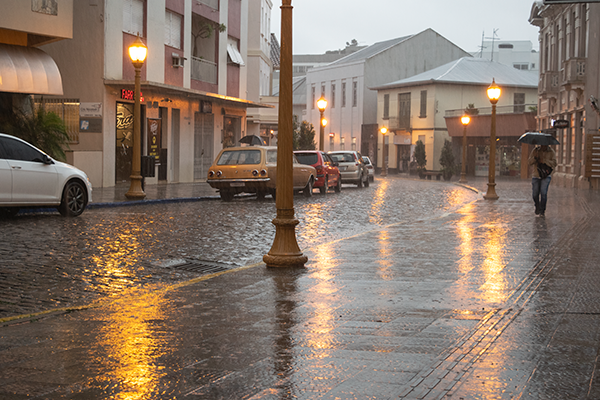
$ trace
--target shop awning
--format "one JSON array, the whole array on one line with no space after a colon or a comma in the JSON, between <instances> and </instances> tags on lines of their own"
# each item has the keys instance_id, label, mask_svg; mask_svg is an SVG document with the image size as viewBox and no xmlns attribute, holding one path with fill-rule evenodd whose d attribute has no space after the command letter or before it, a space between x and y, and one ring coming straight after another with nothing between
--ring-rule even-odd
<instances>
[{"instance_id":1,"label":"shop awning","mask_svg":"<svg viewBox=\"0 0 600 400\"><path fill-rule=\"evenodd\" d=\"M53 59L47 54L39 49L30 47L0 44L0 92L6 92L32 94L63 95L62 81L59 69Z\"/></svg>"}]
</instances>

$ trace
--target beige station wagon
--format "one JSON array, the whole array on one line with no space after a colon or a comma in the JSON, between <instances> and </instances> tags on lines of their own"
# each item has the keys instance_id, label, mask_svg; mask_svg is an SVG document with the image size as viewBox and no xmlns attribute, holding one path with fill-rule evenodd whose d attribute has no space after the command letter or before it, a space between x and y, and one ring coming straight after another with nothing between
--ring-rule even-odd
<instances>
[{"instance_id":1,"label":"beige station wagon","mask_svg":"<svg viewBox=\"0 0 600 400\"><path fill-rule=\"evenodd\" d=\"M245 147L234 147L223 149L217 156L208 173L207 182L210 186L218 190L222 200L231 201L236 193L255 193L260 200L270 193L275 199L276 188L277 146L247 146ZM295 192L302 192L307 197L312 196L313 188L316 178L316 170L312 166L301 164L293 157L293 187Z\"/></svg>"}]
</instances>

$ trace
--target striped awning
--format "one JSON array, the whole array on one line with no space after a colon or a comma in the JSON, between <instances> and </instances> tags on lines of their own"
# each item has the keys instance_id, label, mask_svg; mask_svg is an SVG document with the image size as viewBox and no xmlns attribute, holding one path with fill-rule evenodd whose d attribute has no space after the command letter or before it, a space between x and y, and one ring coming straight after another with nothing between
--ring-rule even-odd
<instances>
[{"instance_id":1,"label":"striped awning","mask_svg":"<svg viewBox=\"0 0 600 400\"><path fill-rule=\"evenodd\" d=\"M63 95L62 79L58 67L53 59L47 54L41 50L36 48L30 47L0 44L0 92L6 92L32 94Z\"/></svg>"}]
</instances>

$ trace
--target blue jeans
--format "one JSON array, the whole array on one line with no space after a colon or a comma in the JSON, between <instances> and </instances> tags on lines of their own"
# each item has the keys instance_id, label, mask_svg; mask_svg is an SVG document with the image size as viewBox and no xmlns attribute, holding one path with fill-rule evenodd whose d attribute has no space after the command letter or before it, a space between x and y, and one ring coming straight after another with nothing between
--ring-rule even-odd
<instances>
[{"instance_id":1,"label":"blue jeans","mask_svg":"<svg viewBox=\"0 0 600 400\"><path fill-rule=\"evenodd\" d=\"M536 209L536 214L544 214L546 209L548 188L551 181L551 176L549 176L544 179L536 178L532 178L532 194Z\"/></svg>"}]
</instances>

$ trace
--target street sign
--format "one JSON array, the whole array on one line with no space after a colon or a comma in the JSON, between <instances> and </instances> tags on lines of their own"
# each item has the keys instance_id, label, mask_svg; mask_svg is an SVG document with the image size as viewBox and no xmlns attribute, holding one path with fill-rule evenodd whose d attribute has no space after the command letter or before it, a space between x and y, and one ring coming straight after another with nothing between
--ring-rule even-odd
<instances>
[{"instance_id":1,"label":"street sign","mask_svg":"<svg viewBox=\"0 0 600 400\"><path fill-rule=\"evenodd\" d=\"M556 120L554 121L553 122L553 127L558 129L562 129L569 128L570 126L570 122L567 120Z\"/></svg>"}]
</instances>

